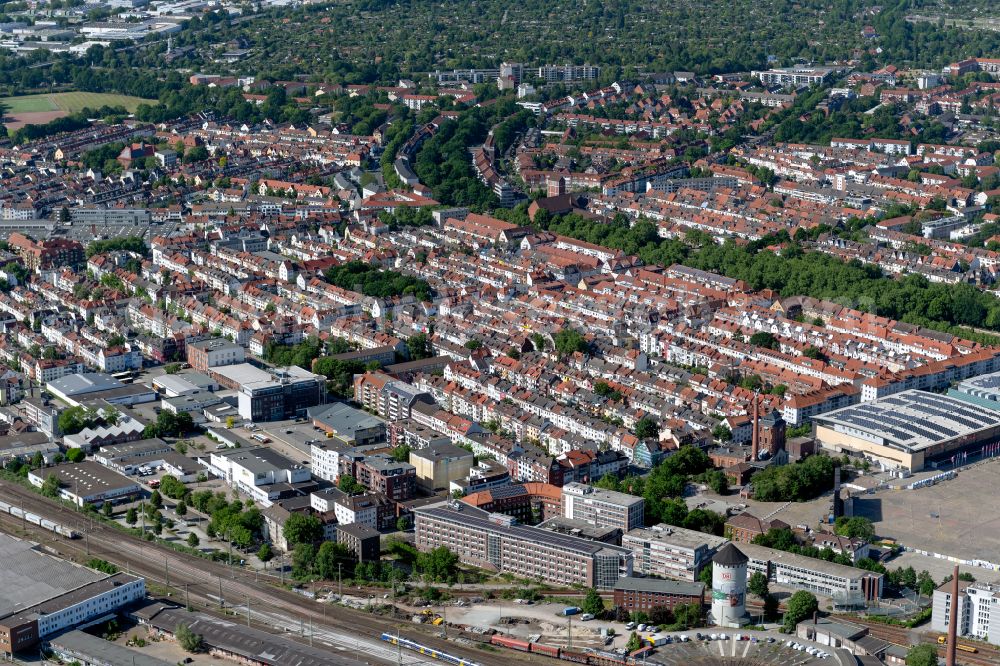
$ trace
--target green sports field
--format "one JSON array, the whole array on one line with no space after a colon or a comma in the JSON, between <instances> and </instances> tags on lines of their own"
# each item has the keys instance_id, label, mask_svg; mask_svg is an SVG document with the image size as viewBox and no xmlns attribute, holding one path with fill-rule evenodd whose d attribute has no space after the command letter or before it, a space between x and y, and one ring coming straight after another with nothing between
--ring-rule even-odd
<instances>
[{"instance_id":1,"label":"green sports field","mask_svg":"<svg viewBox=\"0 0 1000 666\"><path fill-rule=\"evenodd\" d=\"M18 114L61 111L67 113L75 113L84 108L97 108L103 106L122 106L132 113L140 103L155 103L155 100L146 100L141 98L123 95L106 93L76 92L57 93L1 98L0 102L6 107L6 114L13 116Z\"/></svg>"}]
</instances>

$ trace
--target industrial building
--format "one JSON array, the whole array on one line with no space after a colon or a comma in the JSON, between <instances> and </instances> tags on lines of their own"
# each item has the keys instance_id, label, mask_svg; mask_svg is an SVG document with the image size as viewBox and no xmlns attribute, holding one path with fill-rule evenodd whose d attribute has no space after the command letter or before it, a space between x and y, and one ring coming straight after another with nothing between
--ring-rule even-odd
<instances>
[{"instance_id":1,"label":"industrial building","mask_svg":"<svg viewBox=\"0 0 1000 666\"><path fill-rule=\"evenodd\" d=\"M267 501L275 498L278 494L272 487L279 484L286 487L290 485L309 482L311 478L309 470L305 467L266 447L259 447L251 449L229 449L211 452L209 469L216 475L222 478L230 485L251 496L257 501Z\"/></svg>"},{"instance_id":2,"label":"industrial building","mask_svg":"<svg viewBox=\"0 0 1000 666\"><path fill-rule=\"evenodd\" d=\"M638 528L628 531L622 538L622 546L632 551L634 559L634 570L637 575L654 576L692 582L698 581L701 570L708 565L717 549L726 543L725 539L698 531L663 524L659 524L648 528Z\"/></svg>"},{"instance_id":3,"label":"industrial building","mask_svg":"<svg viewBox=\"0 0 1000 666\"><path fill-rule=\"evenodd\" d=\"M440 546L447 546L463 563L528 579L539 579L562 585L579 585L611 590L619 580L632 575L632 553L623 548L520 524L511 516L487 512L457 501L448 501L415 508L413 512L415 521L415 544L419 551L428 551Z\"/></svg>"},{"instance_id":4,"label":"industrial building","mask_svg":"<svg viewBox=\"0 0 1000 666\"><path fill-rule=\"evenodd\" d=\"M28 481L40 489L48 477L55 476L59 482L59 493L61 497L81 507L87 504L99 506L107 501L114 502L140 496L142 490L137 482L94 461L85 461L78 463L65 463L52 467L45 467L29 472Z\"/></svg>"},{"instance_id":5,"label":"industrial building","mask_svg":"<svg viewBox=\"0 0 1000 666\"><path fill-rule=\"evenodd\" d=\"M175 662L163 660L144 653L92 635L80 630L74 630L62 634L48 641L48 649L64 663L85 666L133 665L138 666L175 666Z\"/></svg>"},{"instance_id":6,"label":"industrial building","mask_svg":"<svg viewBox=\"0 0 1000 666\"><path fill-rule=\"evenodd\" d=\"M138 384L125 384L109 375L98 373L77 373L63 376L48 382L46 387L50 393L71 406L78 406L86 402L102 400L115 405L132 405L156 401L159 397L152 388Z\"/></svg>"},{"instance_id":7,"label":"industrial building","mask_svg":"<svg viewBox=\"0 0 1000 666\"><path fill-rule=\"evenodd\" d=\"M130 614L153 634L162 637L175 637L178 627L183 624L202 637L206 650L215 658L221 658L231 663L252 664L259 666L286 666L290 664L305 666L351 666L357 663L353 658L341 655L324 646L313 647L280 635L245 626L228 618L223 619L200 613L192 612L160 602L149 602L145 607Z\"/></svg>"},{"instance_id":8,"label":"industrial building","mask_svg":"<svg viewBox=\"0 0 1000 666\"><path fill-rule=\"evenodd\" d=\"M993 409L1000 410L1000 373L989 373L961 381L950 391L948 395Z\"/></svg>"},{"instance_id":9,"label":"industrial building","mask_svg":"<svg viewBox=\"0 0 1000 666\"><path fill-rule=\"evenodd\" d=\"M144 597L146 592L144 579L124 573L109 575L48 555L35 544L0 533L0 559L4 564L0 569L0 651L6 655L34 649L40 641L59 632L113 615L123 607Z\"/></svg>"},{"instance_id":10,"label":"industrial building","mask_svg":"<svg viewBox=\"0 0 1000 666\"><path fill-rule=\"evenodd\" d=\"M349 446L362 446L386 441L386 425L383 420L368 413L350 406L344 403L332 403L311 408L307 410L307 415L314 425L326 433L327 438L343 443Z\"/></svg>"},{"instance_id":11,"label":"industrial building","mask_svg":"<svg viewBox=\"0 0 1000 666\"><path fill-rule=\"evenodd\" d=\"M1000 437L1000 412L952 395L942 395L919 390L907 390L874 401L851 406L814 417L816 438L822 447L834 451L861 454L881 464L888 469L901 469L913 472L922 470L930 460L947 458L965 447L997 441Z\"/></svg>"}]
</instances>

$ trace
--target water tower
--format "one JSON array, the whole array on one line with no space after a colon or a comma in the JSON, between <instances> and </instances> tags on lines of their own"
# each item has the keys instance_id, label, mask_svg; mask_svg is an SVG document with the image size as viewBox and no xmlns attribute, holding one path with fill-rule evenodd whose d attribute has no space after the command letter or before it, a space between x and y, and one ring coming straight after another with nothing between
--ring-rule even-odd
<instances>
[{"instance_id":1,"label":"water tower","mask_svg":"<svg viewBox=\"0 0 1000 666\"><path fill-rule=\"evenodd\" d=\"M711 618L717 626L737 628L747 624L749 620L745 606L748 558L733 543L728 543L719 550L713 558L711 601Z\"/></svg>"}]
</instances>

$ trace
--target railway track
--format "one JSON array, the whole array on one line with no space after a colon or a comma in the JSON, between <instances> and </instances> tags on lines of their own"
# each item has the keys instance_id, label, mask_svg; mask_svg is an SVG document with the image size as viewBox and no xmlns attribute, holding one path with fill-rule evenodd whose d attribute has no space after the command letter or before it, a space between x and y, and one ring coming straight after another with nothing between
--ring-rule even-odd
<instances>
[{"instance_id":1,"label":"railway track","mask_svg":"<svg viewBox=\"0 0 1000 666\"><path fill-rule=\"evenodd\" d=\"M111 527L8 481L0 481L0 499L76 529L82 535L80 539L71 540L42 529L13 516L0 513L0 525L15 535L27 537L71 560L82 563L93 557L104 559L167 589L170 596L178 601L195 607L244 612L248 603L253 614L281 616L285 631L297 621L303 636L307 625L314 630L323 630L328 637L337 635L345 637L339 649L359 649L367 655L370 642L371 653L378 655L379 637L383 631L400 631L400 623L346 608L320 603L282 587L258 579L254 574L149 542ZM441 639L420 625L405 623L405 633L419 635L421 642L437 649L454 653L464 648ZM498 656L476 650L470 657L484 666L504 666L511 661L512 655ZM536 660L513 657L521 662Z\"/></svg>"},{"instance_id":2,"label":"railway track","mask_svg":"<svg viewBox=\"0 0 1000 666\"><path fill-rule=\"evenodd\" d=\"M868 628L870 635L880 639L900 646L907 647L913 644L911 634L917 632L916 630L868 621L864 618L860 618L852 616L838 616L838 618ZM984 646L981 642L965 641L959 638L959 644L964 644L972 646L978 649L978 653L969 653L957 650L956 657L957 663L972 666L997 666L1000 662L1000 650L990 646ZM924 634L925 642L932 642L936 644L937 639L940 634ZM938 646L938 653L941 658L946 658L946 646Z\"/></svg>"}]
</instances>

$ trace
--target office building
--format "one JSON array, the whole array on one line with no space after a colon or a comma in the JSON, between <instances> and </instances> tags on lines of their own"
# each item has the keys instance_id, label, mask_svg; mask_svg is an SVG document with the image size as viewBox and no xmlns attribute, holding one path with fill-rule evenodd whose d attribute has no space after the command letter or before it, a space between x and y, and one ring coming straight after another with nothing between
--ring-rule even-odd
<instances>
[{"instance_id":1,"label":"office building","mask_svg":"<svg viewBox=\"0 0 1000 666\"><path fill-rule=\"evenodd\" d=\"M0 651L6 655L36 650L38 643L50 636L116 612L129 604L146 597L145 579L123 573L109 575L51 556L35 544L0 533L0 583Z\"/></svg>"},{"instance_id":2,"label":"office building","mask_svg":"<svg viewBox=\"0 0 1000 666\"><path fill-rule=\"evenodd\" d=\"M632 575L632 554L626 549L517 523L513 517L502 514L492 514L457 501L447 501L414 509L415 545L422 553L446 545L463 563L527 579L539 579L556 584L612 589L619 579Z\"/></svg>"},{"instance_id":3,"label":"office building","mask_svg":"<svg viewBox=\"0 0 1000 666\"><path fill-rule=\"evenodd\" d=\"M629 549L633 553L635 574L639 575L660 577L692 582L697 581L701 570L708 565L714 552L726 543L726 539L702 532L661 524L647 528L639 528L631 530L622 536L622 547Z\"/></svg>"},{"instance_id":4,"label":"office building","mask_svg":"<svg viewBox=\"0 0 1000 666\"><path fill-rule=\"evenodd\" d=\"M750 573L761 572L771 581L779 585L808 591L832 598L835 606L848 608L861 606L882 596L883 574L753 544L741 543L738 548L750 559L748 567Z\"/></svg>"},{"instance_id":5,"label":"office building","mask_svg":"<svg viewBox=\"0 0 1000 666\"><path fill-rule=\"evenodd\" d=\"M563 514L566 518L582 520L600 527L616 527L626 532L635 528L644 526L644 499L633 495L595 488L589 485L576 482L571 482L562 487Z\"/></svg>"},{"instance_id":6,"label":"office building","mask_svg":"<svg viewBox=\"0 0 1000 666\"><path fill-rule=\"evenodd\" d=\"M423 489L430 492L447 489L452 481L466 478L470 472L473 464L474 458L473 454L467 450L449 443L437 443L422 449L412 450L409 456L409 463L415 467L417 484Z\"/></svg>"},{"instance_id":7,"label":"office building","mask_svg":"<svg viewBox=\"0 0 1000 666\"><path fill-rule=\"evenodd\" d=\"M598 527L586 522L566 518L560 515L545 520L537 525L540 529L544 529L558 533L575 536L595 541L617 545L621 545L622 531L618 528Z\"/></svg>"},{"instance_id":8,"label":"office building","mask_svg":"<svg viewBox=\"0 0 1000 666\"><path fill-rule=\"evenodd\" d=\"M614 607L623 608L630 612L648 612L655 608L673 609L677 604L697 604L700 608L704 603L704 582L684 582L646 578L622 578L614 585Z\"/></svg>"},{"instance_id":9,"label":"office building","mask_svg":"<svg viewBox=\"0 0 1000 666\"><path fill-rule=\"evenodd\" d=\"M959 581L957 635L974 637L981 640L985 640L995 645L1000 645L1000 585L993 583ZM949 628L950 616L953 608L952 591L953 582L949 581L938 587L934 592L932 606L931 630L947 634Z\"/></svg>"},{"instance_id":10,"label":"office building","mask_svg":"<svg viewBox=\"0 0 1000 666\"><path fill-rule=\"evenodd\" d=\"M238 391L238 409L240 417L253 422L265 422L305 416L307 408L321 404L325 393L325 378L295 366L261 369L246 363L214 367L208 372L223 385Z\"/></svg>"},{"instance_id":11,"label":"office building","mask_svg":"<svg viewBox=\"0 0 1000 666\"><path fill-rule=\"evenodd\" d=\"M1000 411L951 395L943 395L915 389L893 394L883 398L836 410L814 417L816 439L822 447L832 451L859 454L871 459L889 469L901 469L913 472L921 471L932 460L947 459L961 449L1000 438Z\"/></svg>"},{"instance_id":12,"label":"office building","mask_svg":"<svg viewBox=\"0 0 1000 666\"><path fill-rule=\"evenodd\" d=\"M195 369L204 372L210 368L245 363L245 348L225 338L213 338L189 343L186 346L186 355L188 363Z\"/></svg>"}]
</instances>

